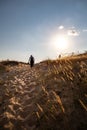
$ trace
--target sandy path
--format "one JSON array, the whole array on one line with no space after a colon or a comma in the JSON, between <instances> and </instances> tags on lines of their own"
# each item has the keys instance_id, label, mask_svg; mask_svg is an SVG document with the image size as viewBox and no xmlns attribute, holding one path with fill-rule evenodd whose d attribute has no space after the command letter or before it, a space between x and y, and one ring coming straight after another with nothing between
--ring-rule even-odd
<instances>
[{"instance_id":1,"label":"sandy path","mask_svg":"<svg viewBox=\"0 0 87 130\"><path fill-rule=\"evenodd\" d=\"M35 127L31 125L33 122L31 117L36 116L34 115L33 111L35 111L35 107L34 100L37 94L38 86L36 88L36 82L38 75L34 67L31 70L29 66L23 66L21 67L11 67L9 71L3 75L2 74L2 78L1 78L3 81L0 88L0 90L2 86L3 88L0 93L0 106L1 104L0 113L0 121L2 125L1 124L0 129L6 128L11 129L20 129L18 128L25 129L23 128L31 129ZM28 123L30 125L27 125L27 120L29 120L30 118L32 122ZM35 118L37 117L33 117ZM15 123L15 127L14 125Z\"/></svg>"}]
</instances>

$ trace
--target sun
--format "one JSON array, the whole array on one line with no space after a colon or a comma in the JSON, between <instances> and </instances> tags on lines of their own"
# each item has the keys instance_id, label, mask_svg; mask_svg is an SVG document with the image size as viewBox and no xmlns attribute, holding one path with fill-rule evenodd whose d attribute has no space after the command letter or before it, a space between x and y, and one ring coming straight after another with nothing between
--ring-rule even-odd
<instances>
[{"instance_id":1,"label":"sun","mask_svg":"<svg viewBox=\"0 0 87 130\"><path fill-rule=\"evenodd\" d=\"M68 38L64 35L59 35L55 37L55 39L54 43L57 48L63 50L67 48L68 46Z\"/></svg>"},{"instance_id":2,"label":"sun","mask_svg":"<svg viewBox=\"0 0 87 130\"><path fill-rule=\"evenodd\" d=\"M62 50L67 49L68 45L68 37L65 35L57 35L53 37L53 42L56 48Z\"/></svg>"}]
</instances>

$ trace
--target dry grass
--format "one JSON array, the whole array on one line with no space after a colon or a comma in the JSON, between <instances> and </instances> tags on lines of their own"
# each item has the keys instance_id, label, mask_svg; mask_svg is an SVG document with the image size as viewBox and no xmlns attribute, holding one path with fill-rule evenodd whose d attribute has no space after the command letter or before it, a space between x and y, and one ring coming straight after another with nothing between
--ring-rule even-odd
<instances>
[{"instance_id":1,"label":"dry grass","mask_svg":"<svg viewBox=\"0 0 87 130\"><path fill-rule=\"evenodd\" d=\"M80 55L72 57L68 57L57 60L51 61L52 60L47 60L43 62L42 61L42 66L44 66L44 72L40 71L39 79L38 79L41 85L42 84L44 86L44 90L46 94L45 97L41 96L39 100L41 99L42 103L42 108L44 112L44 121L42 121L42 117L41 119L39 114L39 125L41 122L40 129L46 130L49 129L61 129L59 130L66 129L77 129L78 126L80 130L81 129L86 129L87 127L87 123L84 121L87 121L87 116L82 116L85 114L87 115L86 110L87 112L87 98L83 95L86 95L87 93L87 54L83 54L85 55ZM56 103L55 105L55 101L57 102L59 99L59 105L62 111L60 113L58 113L58 107ZM61 122L59 126L57 126L58 120L61 119L62 116L62 120ZM43 101L47 96L47 98L45 101L45 105L43 105ZM75 125L74 124L72 128L69 127L72 126L72 121ZM64 127L65 128L61 128L61 123ZM42 122L46 122L45 123L43 126ZM57 115L59 118L60 119L57 119ZM74 112L74 113L72 116L71 114ZM61 113L62 114L60 118L60 114ZM39 106L41 103L40 101ZM45 110L43 109L44 107L45 109ZM50 99L52 98L53 100ZM76 113L76 118L75 116ZM81 124L79 123L82 122ZM50 95L51 93L51 97ZM49 101L49 105L48 103ZM55 106L56 104L56 108ZM68 115L68 119L67 117ZM80 121L79 119L80 117ZM75 119L75 123L74 121ZM47 123L48 121L48 125ZM39 95L38 96L39 98ZM42 97L44 98L41 98ZM65 125L66 124L68 125Z\"/></svg>"}]
</instances>

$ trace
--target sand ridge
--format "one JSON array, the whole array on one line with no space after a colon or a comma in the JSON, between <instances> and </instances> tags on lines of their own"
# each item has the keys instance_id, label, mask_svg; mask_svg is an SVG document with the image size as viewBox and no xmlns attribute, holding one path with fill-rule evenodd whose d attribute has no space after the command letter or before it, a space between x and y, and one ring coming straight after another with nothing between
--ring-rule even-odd
<instances>
[{"instance_id":1,"label":"sand ridge","mask_svg":"<svg viewBox=\"0 0 87 130\"><path fill-rule=\"evenodd\" d=\"M57 129L62 130L72 130L83 129L85 130L87 127L87 106L86 108L87 102L87 70L87 59L79 61L62 60L57 62L52 61L52 63L47 61L47 62L40 63L35 65L32 69L26 64L21 64L13 66L7 66L5 71L4 69L4 71L0 73L0 130L8 129L9 130L49 130L47 129L53 130Z\"/></svg>"}]
</instances>

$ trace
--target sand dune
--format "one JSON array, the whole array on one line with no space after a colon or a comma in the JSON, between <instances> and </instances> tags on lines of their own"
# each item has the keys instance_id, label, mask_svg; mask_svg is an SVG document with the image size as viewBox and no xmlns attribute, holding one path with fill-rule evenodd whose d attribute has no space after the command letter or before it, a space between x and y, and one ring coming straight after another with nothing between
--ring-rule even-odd
<instances>
[{"instance_id":1,"label":"sand dune","mask_svg":"<svg viewBox=\"0 0 87 130\"><path fill-rule=\"evenodd\" d=\"M77 56L73 58L69 58L53 61L45 61L36 65L31 69L28 64L17 64L13 66L12 64L10 65L3 65L4 67L0 66L1 67L0 72L0 130L6 130L4 129L13 130L66 130L86 130L87 128L87 74L87 55L79 57Z\"/></svg>"}]
</instances>

